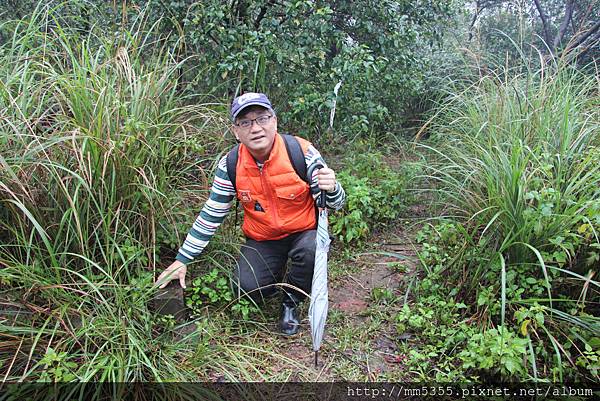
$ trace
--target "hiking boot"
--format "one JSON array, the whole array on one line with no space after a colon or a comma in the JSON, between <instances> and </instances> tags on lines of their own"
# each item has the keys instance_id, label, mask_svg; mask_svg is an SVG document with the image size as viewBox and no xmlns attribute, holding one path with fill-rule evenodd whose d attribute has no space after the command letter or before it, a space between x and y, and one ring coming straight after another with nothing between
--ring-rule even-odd
<instances>
[{"instance_id":1,"label":"hiking boot","mask_svg":"<svg viewBox=\"0 0 600 401\"><path fill-rule=\"evenodd\" d=\"M281 333L287 336L294 335L298 333L300 324L300 320L298 310L300 301L294 294L288 293L284 293L282 300L281 315L279 324Z\"/></svg>"}]
</instances>

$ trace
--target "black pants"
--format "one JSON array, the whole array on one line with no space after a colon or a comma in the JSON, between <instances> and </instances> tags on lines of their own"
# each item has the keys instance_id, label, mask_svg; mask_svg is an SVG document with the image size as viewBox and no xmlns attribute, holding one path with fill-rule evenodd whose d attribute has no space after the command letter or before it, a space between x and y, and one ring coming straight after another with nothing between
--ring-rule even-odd
<instances>
[{"instance_id":1,"label":"black pants","mask_svg":"<svg viewBox=\"0 0 600 401\"><path fill-rule=\"evenodd\" d=\"M241 247L241 255L234 276L233 285L237 295L241 296L246 295L252 298L257 303L276 293L278 289L291 293L301 300L305 298L304 294L291 287L296 287L310 295L314 265L316 242L316 230L310 230L293 234L280 240L266 241L257 241L250 239ZM290 265L287 277L287 285L277 285L283 282L286 264L289 257Z\"/></svg>"}]
</instances>

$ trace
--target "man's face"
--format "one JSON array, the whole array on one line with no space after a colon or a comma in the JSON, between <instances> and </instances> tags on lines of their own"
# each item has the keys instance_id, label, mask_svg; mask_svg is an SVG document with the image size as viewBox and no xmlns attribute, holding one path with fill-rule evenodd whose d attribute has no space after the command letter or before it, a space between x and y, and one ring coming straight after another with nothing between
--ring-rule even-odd
<instances>
[{"instance_id":1,"label":"man's face","mask_svg":"<svg viewBox=\"0 0 600 401\"><path fill-rule=\"evenodd\" d=\"M252 155L257 159L263 161L267 159L273 145L277 131L277 118L267 109L260 106L251 106L244 110L236 117L233 127L233 131L237 139L247 147ZM249 123L249 126L243 127Z\"/></svg>"}]
</instances>

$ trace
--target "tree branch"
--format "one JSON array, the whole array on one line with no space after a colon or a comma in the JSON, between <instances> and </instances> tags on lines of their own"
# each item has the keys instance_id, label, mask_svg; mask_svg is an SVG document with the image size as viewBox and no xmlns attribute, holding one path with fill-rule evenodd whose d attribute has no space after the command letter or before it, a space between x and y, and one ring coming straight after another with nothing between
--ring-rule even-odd
<instances>
[{"instance_id":1,"label":"tree branch","mask_svg":"<svg viewBox=\"0 0 600 401\"><path fill-rule=\"evenodd\" d=\"M591 41L585 46L584 50L583 50L576 55L580 59L592 49L599 44L600 44L600 30Z\"/></svg>"},{"instance_id":2,"label":"tree branch","mask_svg":"<svg viewBox=\"0 0 600 401\"><path fill-rule=\"evenodd\" d=\"M576 35L568 45L564 52L567 53L573 50L583 43L583 42L598 31L600 30L600 20L598 20L595 24L594 26L587 30L582 34L578 36Z\"/></svg>"},{"instance_id":3,"label":"tree branch","mask_svg":"<svg viewBox=\"0 0 600 401\"><path fill-rule=\"evenodd\" d=\"M483 12L487 9L493 8L502 5L502 0L476 0L475 5L476 9L471 22L468 30L469 32L469 36L468 41L471 42L473 35L473 30L474 26L479 18Z\"/></svg>"},{"instance_id":4,"label":"tree branch","mask_svg":"<svg viewBox=\"0 0 600 401\"><path fill-rule=\"evenodd\" d=\"M569 21L571 20L573 11L574 0L567 0L565 7L565 13L563 21L559 28L559 32L556 36L554 40L553 47L556 50L562 40L563 39L567 29Z\"/></svg>"},{"instance_id":5,"label":"tree branch","mask_svg":"<svg viewBox=\"0 0 600 401\"><path fill-rule=\"evenodd\" d=\"M542 24L544 35L544 41L546 42L547 46L550 46L550 40L548 28L548 21L546 16L540 4L539 0L534 0L534 2L540 16L541 22L542 20Z\"/></svg>"}]
</instances>

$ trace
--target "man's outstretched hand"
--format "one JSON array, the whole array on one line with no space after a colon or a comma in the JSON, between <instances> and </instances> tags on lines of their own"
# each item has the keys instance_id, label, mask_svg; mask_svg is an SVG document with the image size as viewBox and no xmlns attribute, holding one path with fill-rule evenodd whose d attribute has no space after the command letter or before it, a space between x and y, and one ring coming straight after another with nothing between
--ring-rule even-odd
<instances>
[{"instance_id":1,"label":"man's outstretched hand","mask_svg":"<svg viewBox=\"0 0 600 401\"><path fill-rule=\"evenodd\" d=\"M156 284L160 284L159 287L161 289L166 287L171 280L179 279L180 286L185 289L186 288L185 279L187 268L185 264L181 262L176 260L161 273L156 280Z\"/></svg>"}]
</instances>

